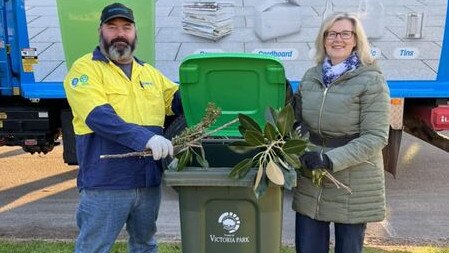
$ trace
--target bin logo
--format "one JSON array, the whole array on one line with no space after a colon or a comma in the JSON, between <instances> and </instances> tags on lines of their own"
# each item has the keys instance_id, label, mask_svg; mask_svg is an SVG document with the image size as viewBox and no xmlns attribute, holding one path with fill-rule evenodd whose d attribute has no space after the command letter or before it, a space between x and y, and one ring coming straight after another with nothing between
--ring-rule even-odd
<instances>
[{"instance_id":1,"label":"bin logo","mask_svg":"<svg viewBox=\"0 0 449 253\"><path fill-rule=\"evenodd\" d=\"M79 80L78 78L73 78L71 82L72 87L75 88L78 86Z\"/></svg>"},{"instance_id":2,"label":"bin logo","mask_svg":"<svg viewBox=\"0 0 449 253\"><path fill-rule=\"evenodd\" d=\"M232 234L236 232L239 229L240 225L240 218L235 213L231 212L225 212L219 217L218 222L220 224L222 224L223 228L228 234Z\"/></svg>"}]
</instances>

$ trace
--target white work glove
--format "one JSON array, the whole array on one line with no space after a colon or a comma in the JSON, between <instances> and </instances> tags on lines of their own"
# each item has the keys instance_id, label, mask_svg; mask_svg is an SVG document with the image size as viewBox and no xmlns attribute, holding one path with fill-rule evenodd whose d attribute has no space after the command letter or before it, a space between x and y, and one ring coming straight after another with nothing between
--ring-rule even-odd
<instances>
[{"instance_id":1,"label":"white work glove","mask_svg":"<svg viewBox=\"0 0 449 253\"><path fill-rule=\"evenodd\" d=\"M151 149L153 158L155 160L159 160L159 159L167 157L167 155L173 156L173 146L170 140L167 139L160 135L155 135L150 138L146 144L145 148L147 149Z\"/></svg>"}]
</instances>

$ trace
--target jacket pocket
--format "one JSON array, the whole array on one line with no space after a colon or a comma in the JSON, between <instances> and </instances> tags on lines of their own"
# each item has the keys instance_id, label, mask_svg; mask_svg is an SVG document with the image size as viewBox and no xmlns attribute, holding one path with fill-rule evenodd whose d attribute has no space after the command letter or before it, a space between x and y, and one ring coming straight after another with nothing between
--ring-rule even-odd
<instances>
[{"instance_id":1,"label":"jacket pocket","mask_svg":"<svg viewBox=\"0 0 449 253\"><path fill-rule=\"evenodd\" d=\"M149 87L142 90L140 98L138 100L140 111L141 117L143 120L142 125L151 125L162 126L165 116L165 107L166 107L164 98L163 93L158 87Z\"/></svg>"},{"instance_id":2,"label":"jacket pocket","mask_svg":"<svg viewBox=\"0 0 449 253\"><path fill-rule=\"evenodd\" d=\"M129 91L125 89L120 89L116 88L112 89L110 88L106 90L105 91L106 95L109 102L112 107L113 107L117 114L123 118L126 118L127 112L127 110L131 109L129 104L128 103L130 98L129 97Z\"/></svg>"}]
</instances>

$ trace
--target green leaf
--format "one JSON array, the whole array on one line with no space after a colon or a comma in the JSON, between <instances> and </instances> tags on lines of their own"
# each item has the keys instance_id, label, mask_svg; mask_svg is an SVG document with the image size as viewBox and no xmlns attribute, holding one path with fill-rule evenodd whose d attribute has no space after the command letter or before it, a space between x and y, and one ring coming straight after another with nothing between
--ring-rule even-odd
<instances>
[{"instance_id":1,"label":"green leaf","mask_svg":"<svg viewBox=\"0 0 449 253\"><path fill-rule=\"evenodd\" d=\"M283 170L285 180L284 185L285 188L289 190L290 190L295 187L296 187L297 183L297 174L295 170Z\"/></svg>"},{"instance_id":2,"label":"green leaf","mask_svg":"<svg viewBox=\"0 0 449 253\"><path fill-rule=\"evenodd\" d=\"M265 119L267 123L271 123L274 127L276 124L278 116L278 112L274 109L271 107L267 107L267 109L265 111Z\"/></svg>"},{"instance_id":3,"label":"green leaf","mask_svg":"<svg viewBox=\"0 0 449 253\"><path fill-rule=\"evenodd\" d=\"M295 131L291 131L290 134L289 138L292 139L301 139L302 137Z\"/></svg>"},{"instance_id":4,"label":"green leaf","mask_svg":"<svg viewBox=\"0 0 449 253\"><path fill-rule=\"evenodd\" d=\"M290 164L279 157L279 155L278 155L274 157L275 162L279 164L277 165L282 165L280 166L284 169L290 170L294 169L294 167L290 165Z\"/></svg>"},{"instance_id":5,"label":"green leaf","mask_svg":"<svg viewBox=\"0 0 449 253\"><path fill-rule=\"evenodd\" d=\"M262 131L260 127L256 121L255 121L251 118L250 117L243 114L238 114L239 121L241 125L242 126L247 130L249 130L256 131L261 133Z\"/></svg>"},{"instance_id":6,"label":"green leaf","mask_svg":"<svg viewBox=\"0 0 449 253\"><path fill-rule=\"evenodd\" d=\"M278 185L283 185L285 181L283 173L281 169L274 161L270 160L267 165L266 170L266 174L268 178L271 181L275 184Z\"/></svg>"},{"instance_id":7,"label":"green leaf","mask_svg":"<svg viewBox=\"0 0 449 253\"><path fill-rule=\"evenodd\" d=\"M186 166L190 164L192 159L192 155L190 149L188 149L181 153L179 160L177 170L179 171L183 170Z\"/></svg>"},{"instance_id":8,"label":"green leaf","mask_svg":"<svg viewBox=\"0 0 449 253\"><path fill-rule=\"evenodd\" d=\"M266 123L264 130L264 135L268 140L272 141L277 140L277 136L278 136L276 129L270 122Z\"/></svg>"},{"instance_id":9,"label":"green leaf","mask_svg":"<svg viewBox=\"0 0 449 253\"><path fill-rule=\"evenodd\" d=\"M265 145L266 143L264 137L261 132L254 131L250 130L247 130L245 133L244 137L247 143L254 146L258 146Z\"/></svg>"},{"instance_id":10,"label":"green leaf","mask_svg":"<svg viewBox=\"0 0 449 253\"><path fill-rule=\"evenodd\" d=\"M261 180L258 186L254 192L257 199L261 198L264 195L268 188L268 180L265 174L263 173Z\"/></svg>"},{"instance_id":11,"label":"green leaf","mask_svg":"<svg viewBox=\"0 0 449 253\"><path fill-rule=\"evenodd\" d=\"M176 171L178 167L178 165L179 159L175 157L169 164L168 167L169 171L170 170Z\"/></svg>"},{"instance_id":12,"label":"green leaf","mask_svg":"<svg viewBox=\"0 0 449 253\"><path fill-rule=\"evenodd\" d=\"M301 163L297 155L291 154L283 153L284 160L290 164L293 167L297 169L301 168Z\"/></svg>"},{"instance_id":13,"label":"green leaf","mask_svg":"<svg viewBox=\"0 0 449 253\"><path fill-rule=\"evenodd\" d=\"M205 154L203 146L200 145L200 146L196 148L192 148L191 151L192 151L194 156L195 156L195 159L201 167L206 168L210 167L209 166L209 162L207 162L206 157L206 152ZM198 148L200 151L200 153L197 152Z\"/></svg>"},{"instance_id":14,"label":"green leaf","mask_svg":"<svg viewBox=\"0 0 449 253\"><path fill-rule=\"evenodd\" d=\"M276 124L282 136L289 134L292 130L295 119L293 110L292 106L289 104L279 113L278 118Z\"/></svg>"},{"instance_id":15,"label":"green leaf","mask_svg":"<svg viewBox=\"0 0 449 253\"><path fill-rule=\"evenodd\" d=\"M233 168L229 174L229 177L237 179L239 179L247 175L247 174L251 168L253 162L251 158L246 158L233 167Z\"/></svg>"},{"instance_id":16,"label":"green leaf","mask_svg":"<svg viewBox=\"0 0 449 253\"><path fill-rule=\"evenodd\" d=\"M196 154L195 155L196 160L200 166L204 168L208 168L209 166L208 162L203 156Z\"/></svg>"},{"instance_id":17,"label":"green leaf","mask_svg":"<svg viewBox=\"0 0 449 253\"><path fill-rule=\"evenodd\" d=\"M300 140L302 139L297 140L293 139L295 140L287 140L283 146L282 145L282 150L286 153L290 154L294 154L298 155L303 152L306 148L307 146L307 142L304 140Z\"/></svg>"},{"instance_id":18,"label":"green leaf","mask_svg":"<svg viewBox=\"0 0 449 253\"><path fill-rule=\"evenodd\" d=\"M248 143L244 141L238 141L234 142L229 145L228 144L228 148L237 153L241 154L246 153L253 150L257 148L256 146L251 145Z\"/></svg>"},{"instance_id":19,"label":"green leaf","mask_svg":"<svg viewBox=\"0 0 449 253\"><path fill-rule=\"evenodd\" d=\"M244 135L247 129L241 125L240 126L239 124L238 129L242 136Z\"/></svg>"}]
</instances>

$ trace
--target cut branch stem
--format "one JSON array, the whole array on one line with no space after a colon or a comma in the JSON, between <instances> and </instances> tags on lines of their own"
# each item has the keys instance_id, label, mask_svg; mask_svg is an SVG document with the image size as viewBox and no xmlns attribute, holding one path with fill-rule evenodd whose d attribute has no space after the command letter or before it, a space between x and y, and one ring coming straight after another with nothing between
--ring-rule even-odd
<instances>
[{"instance_id":1,"label":"cut branch stem","mask_svg":"<svg viewBox=\"0 0 449 253\"><path fill-rule=\"evenodd\" d=\"M235 119L209 132L203 134L199 137L182 145L176 146L174 146L174 151L175 149L174 155L175 155L185 150L191 146L197 146L197 143L202 140L202 139L211 135L237 122L238 118ZM105 155L101 155L99 159L123 158L134 157L141 157L152 156L152 154L151 150L145 150L143 151L133 152L121 154Z\"/></svg>"},{"instance_id":2,"label":"cut branch stem","mask_svg":"<svg viewBox=\"0 0 449 253\"><path fill-rule=\"evenodd\" d=\"M339 181L329 173L325 171L324 176L327 178L334 183L334 184L338 189L342 188L346 190L348 193L352 194L352 190L347 186Z\"/></svg>"}]
</instances>

